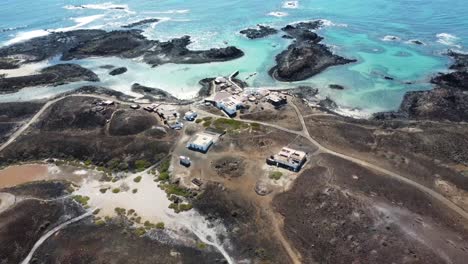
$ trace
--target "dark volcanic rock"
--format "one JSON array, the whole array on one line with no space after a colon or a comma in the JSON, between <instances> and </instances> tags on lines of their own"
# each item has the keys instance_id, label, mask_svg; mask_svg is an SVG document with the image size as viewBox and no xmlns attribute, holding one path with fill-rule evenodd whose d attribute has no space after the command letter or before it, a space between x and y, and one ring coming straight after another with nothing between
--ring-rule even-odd
<instances>
[{"instance_id":1,"label":"dark volcanic rock","mask_svg":"<svg viewBox=\"0 0 468 264\"><path fill-rule=\"evenodd\" d=\"M144 25L149 24L155 23L160 21L160 19L152 18L154 19L146 19L136 22L121 26L123 27L121 28L132 28Z\"/></svg>"},{"instance_id":2,"label":"dark volcanic rock","mask_svg":"<svg viewBox=\"0 0 468 264\"><path fill-rule=\"evenodd\" d=\"M136 83L132 85L131 90L134 92L149 96L159 100L170 100L177 101L178 99L167 92L161 89L157 88L153 88L144 86L137 83Z\"/></svg>"},{"instance_id":3,"label":"dark volcanic rock","mask_svg":"<svg viewBox=\"0 0 468 264\"><path fill-rule=\"evenodd\" d=\"M59 64L42 69L39 74L25 76L5 78L0 78L0 93L17 92L20 88L42 85L58 85L72 82L83 81L91 81L95 82L99 80L98 76L91 71L76 64Z\"/></svg>"},{"instance_id":4,"label":"dark volcanic rock","mask_svg":"<svg viewBox=\"0 0 468 264\"><path fill-rule=\"evenodd\" d=\"M401 105L397 112L387 112L374 114L374 118L379 120L386 119L403 118L416 119L445 120L457 122L468 120L468 55L449 52L448 55L454 58L455 62L450 68L453 72L438 75L430 81L438 86L433 89L434 90L409 92L405 96Z\"/></svg>"},{"instance_id":5,"label":"dark volcanic rock","mask_svg":"<svg viewBox=\"0 0 468 264\"><path fill-rule=\"evenodd\" d=\"M145 111L128 111L120 110L115 112L111 121L109 125L109 134L119 136L128 135L135 135L147 130L154 126L158 124L156 117Z\"/></svg>"},{"instance_id":6,"label":"dark volcanic rock","mask_svg":"<svg viewBox=\"0 0 468 264\"><path fill-rule=\"evenodd\" d=\"M329 87L331 89L340 90L344 90L344 86L336 84L330 84Z\"/></svg>"},{"instance_id":7,"label":"dark volcanic rock","mask_svg":"<svg viewBox=\"0 0 468 264\"><path fill-rule=\"evenodd\" d=\"M251 39L255 39L262 38L278 33L278 30L268 26L258 25L257 24L257 28L251 28L240 31L240 33L244 35L248 38Z\"/></svg>"},{"instance_id":8,"label":"dark volcanic rock","mask_svg":"<svg viewBox=\"0 0 468 264\"><path fill-rule=\"evenodd\" d=\"M117 56L127 58L132 58L143 56L145 62L154 66L160 65L166 63L185 63L190 64L232 60L240 57L244 55L242 51L234 47L192 51L187 48L190 43L190 37L186 36L166 42L162 42L154 40L149 40L142 35L142 31L138 30L131 30L107 32L102 30L77 30L60 33L52 33L46 36L32 39L24 42L1 48L0 49L0 58L5 58L13 56L22 56L24 63L41 61L48 58L58 55L62 55L62 60L80 59L95 56Z\"/></svg>"},{"instance_id":9,"label":"dark volcanic rock","mask_svg":"<svg viewBox=\"0 0 468 264\"><path fill-rule=\"evenodd\" d=\"M74 94L87 94L112 96L117 98L118 100L125 101L130 101L135 98L121 92L103 87L97 86L83 86L73 91L69 92L63 95Z\"/></svg>"},{"instance_id":10,"label":"dark volcanic rock","mask_svg":"<svg viewBox=\"0 0 468 264\"><path fill-rule=\"evenodd\" d=\"M117 68L109 72L109 75L116 76L114 75L119 75L124 73L127 72L127 68L125 67L119 67L121 68Z\"/></svg>"},{"instance_id":11,"label":"dark volcanic rock","mask_svg":"<svg viewBox=\"0 0 468 264\"><path fill-rule=\"evenodd\" d=\"M207 78L200 80L199 83L202 87L199 91L198 94L199 97L209 97L212 93L212 82L213 82L215 78Z\"/></svg>"},{"instance_id":12,"label":"dark volcanic rock","mask_svg":"<svg viewBox=\"0 0 468 264\"><path fill-rule=\"evenodd\" d=\"M357 61L355 60L350 60L334 54L324 45L319 43L324 39L310 30L317 29L323 23L320 21L314 21L310 22L304 22L293 25L289 25L281 29L296 40L284 51L275 57L277 65L272 68L269 72L272 77L280 81L298 81L307 79L321 72L331 66L340 65Z\"/></svg>"},{"instance_id":13,"label":"dark volcanic rock","mask_svg":"<svg viewBox=\"0 0 468 264\"><path fill-rule=\"evenodd\" d=\"M19 60L16 60L8 58L1 58L0 61L0 69L14 69L19 68Z\"/></svg>"}]
</instances>

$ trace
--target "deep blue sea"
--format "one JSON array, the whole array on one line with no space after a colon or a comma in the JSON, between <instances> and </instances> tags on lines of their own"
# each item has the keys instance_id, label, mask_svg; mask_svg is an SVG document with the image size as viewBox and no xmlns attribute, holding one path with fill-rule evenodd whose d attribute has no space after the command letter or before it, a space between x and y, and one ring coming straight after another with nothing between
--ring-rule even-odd
<instances>
[{"instance_id":1,"label":"deep blue sea","mask_svg":"<svg viewBox=\"0 0 468 264\"><path fill-rule=\"evenodd\" d=\"M449 49L468 52L468 2L464 0L316 0L305 1L259 0L206 0L202 1L188 0L115 0L111 2L103 0L0 0L0 44L5 45L47 34L50 30L64 31L82 28L119 29L121 25L147 18L160 18L161 22L141 27L148 38L164 40L190 34L193 42L190 47L194 49L201 49L234 45L245 51L246 56L230 62L195 65L178 65L170 64L152 68L136 60L127 60L116 58L100 58L75 61L90 68L100 75L102 85L131 94L130 85L135 82L149 86L162 88L180 97L187 98L193 97L199 88L197 84L201 78L228 74L236 70L241 70L241 77L246 77L253 73L258 73L248 81L251 86L282 87L291 87L304 84L319 88L321 96L329 96L344 108L356 108L365 113L398 108L405 91L430 89L429 79L431 75L446 70L450 60L442 54ZM237 33L242 29L260 24L281 27L289 23L322 18L327 26L317 32L325 37L324 42L340 55L357 59L358 63L332 68L308 80L297 83L281 83L271 79L266 72L274 65L274 56L283 50L290 43L279 35L257 40L249 40ZM0 96L0 101L32 100L75 88L80 84L61 86L22 89L19 93ZM129 71L123 75L112 77L98 67L105 64L129 67ZM343 91L330 90L328 84L341 84L347 88ZM416 45L409 42L416 39L425 45ZM384 79L383 75L393 77L393 81ZM30 70L44 65L30 65ZM46 63L58 63L55 59Z\"/></svg>"}]
</instances>

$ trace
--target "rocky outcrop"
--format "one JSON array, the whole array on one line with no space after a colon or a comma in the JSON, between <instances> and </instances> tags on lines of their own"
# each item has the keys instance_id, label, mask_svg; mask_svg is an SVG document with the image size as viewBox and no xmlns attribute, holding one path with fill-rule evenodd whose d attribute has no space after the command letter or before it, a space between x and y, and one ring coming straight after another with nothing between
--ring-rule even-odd
<instances>
[{"instance_id":1,"label":"rocky outcrop","mask_svg":"<svg viewBox=\"0 0 468 264\"><path fill-rule=\"evenodd\" d=\"M379 120L392 119L403 119L424 120L442 120L457 122L468 121L468 55L460 54L450 51L448 55L454 59L454 63L450 68L453 72L441 74L433 78L431 82L437 86L433 89L428 91L419 91L409 92L405 94L403 101L398 111L378 113L374 115L374 118Z\"/></svg>"},{"instance_id":2,"label":"rocky outcrop","mask_svg":"<svg viewBox=\"0 0 468 264\"><path fill-rule=\"evenodd\" d=\"M276 56L276 64L269 72L272 77L280 81L299 81L304 80L313 76L332 66L345 64L357 61L355 60L347 59L332 53L327 46L319 43L324 39L311 31L318 28L322 25L322 21L313 21L311 22L304 22L287 26L281 29L288 34L286 35L296 40L287 49Z\"/></svg>"},{"instance_id":3,"label":"rocky outcrop","mask_svg":"<svg viewBox=\"0 0 468 264\"><path fill-rule=\"evenodd\" d=\"M107 32L102 30L76 30L67 32L55 32L43 37L36 38L9 46L0 48L0 59L10 57L15 55L24 58L23 63L36 62L55 56L60 55L62 60L82 59L92 57L116 56L126 58L134 58L142 56L144 62L155 66L167 63L174 63L189 64L215 62L231 60L243 56L243 52L235 47L217 48L206 50L191 51L187 47L190 43L190 37L186 36L165 42L161 42L156 40L149 40L142 35L142 31L138 30L131 30Z\"/></svg>"},{"instance_id":4,"label":"rocky outcrop","mask_svg":"<svg viewBox=\"0 0 468 264\"><path fill-rule=\"evenodd\" d=\"M127 68L125 67L121 67L110 71L109 74L109 75L114 76L122 74L126 72L127 72Z\"/></svg>"},{"instance_id":5,"label":"rocky outcrop","mask_svg":"<svg viewBox=\"0 0 468 264\"><path fill-rule=\"evenodd\" d=\"M468 91L468 54L462 54L451 51L447 54L454 59L454 63L448 68L454 72L440 74L432 79L431 82L442 87L452 87L458 89L465 90L463 91Z\"/></svg>"},{"instance_id":6,"label":"rocky outcrop","mask_svg":"<svg viewBox=\"0 0 468 264\"><path fill-rule=\"evenodd\" d=\"M264 38L265 37L279 33L278 32L278 30L269 26L257 25L257 28L251 28L245 29L240 31L240 34L242 34L246 36L247 38L252 39Z\"/></svg>"},{"instance_id":7,"label":"rocky outcrop","mask_svg":"<svg viewBox=\"0 0 468 264\"><path fill-rule=\"evenodd\" d=\"M39 74L24 76L5 78L0 78L0 93L10 93L15 92L22 88L43 85L58 85L80 81L90 81L94 82L99 81L98 76L92 71L75 64L59 64L42 69Z\"/></svg>"},{"instance_id":8,"label":"rocky outcrop","mask_svg":"<svg viewBox=\"0 0 468 264\"><path fill-rule=\"evenodd\" d=\"M132 23L125 25L122 26L122 28L132 28L140 26L149 24L156 23L160 21L160 19L154 18L152 19L146 19L142 20Z\"/></svg>"},{"instance_id":9,"label":"rocky outcrop","mask_svg":"<svg viewBox=\"0 0 468 264\"><path fill-rule=\"evenodd\" d=\"M131 88L132 92L138 93L147 96L151 97L154 99L168 101L177 101L178 99L167 92L161 89L157 88L153 88L144 86L137 83L134 83Z\"/></svg>"}]
</instances>

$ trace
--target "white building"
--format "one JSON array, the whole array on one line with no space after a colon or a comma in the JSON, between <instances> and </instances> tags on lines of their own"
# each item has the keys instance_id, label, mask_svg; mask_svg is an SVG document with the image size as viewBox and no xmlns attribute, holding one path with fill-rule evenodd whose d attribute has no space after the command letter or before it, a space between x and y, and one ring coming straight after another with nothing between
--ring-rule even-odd
<instances>
[{"instance_id":1,"label":"white building","mask_svg":"<svg viewBox=\"0 0 468 264\"><path fill-rule=\"evenodd\" d=\"M185 120L189 121L193 121L197 118L198 114L195 112L193 111L189 111L185 113L184 118Z\"/></svg>"},{"instance_id":2,"label":"white building","mask_svg":"<svg viewBox=\"0 0 468 264\"><path fill-rule=\"evenodd\" d=\"M214 101L216 105L216 107L222 110L227 114L230 116L232 116L236 115L238 109L239 109L243 106L242 99L239 95L233 95L227 92L222 91L222 92L217 93L214 98Z\"/></svg>"},{"instance_id":3,"label":"white building","mask_svg":"<svg viewBox=\"0 0 468 264\"><path fill-rule=\"evenodd\" d=\"M215 138L215 135L206 133L201 133L194 136L191 141L187 144L187 148L188 148L195 151L199 151L205 153L206 153L214 142Z\"/></svg>"}]
</instances>

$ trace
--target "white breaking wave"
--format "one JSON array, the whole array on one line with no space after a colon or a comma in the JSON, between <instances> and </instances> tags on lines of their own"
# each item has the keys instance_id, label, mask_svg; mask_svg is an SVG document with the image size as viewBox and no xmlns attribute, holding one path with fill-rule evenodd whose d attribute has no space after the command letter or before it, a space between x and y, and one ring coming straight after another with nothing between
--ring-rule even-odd
<instances>
[{"instance_id":1,"label":"white breaking wave","mask_svg":"<svg viewBox=\"0 0 468 264\"><path fill-rule=\"evenodd\" d=\"M282 17L288 16L289 14L285 12L280 12L276 11L278 12L272 12L268 13L269 16Z\"/></svg>"},{"instance_id":2,"label":"white breaking wave","mask_svg":"<svg viewBox=\"0 0 468 264\"><path fill-rule=\"evenodd\" d=\"M50 31L54 32L64 32L73 30L78 29L88 24L92 23L92 22L101 18L105 16L106 15L95 15L91 16L81 17L71 19L78 24L75 25L70 27L60 28L53 30Z\"/></svg>"},{"instance_id":3,"label":"white breaking wave","mask_svg":"<svg viewBox=\"0 0 468 264\"><path fill-rule=\"evenodd\" d=\"M107 2L105 3L99 4L95 4L75 5L67 5L63 7L66 9L73 10L80 9L84 9L103 10L118 10L126 12L130 12L128 5L124 4L114 4L111 2Z\"/></svg>"},{"instance_id":4,"label":"white breaking wave","mask_svg":"<svg viewBox=\"0 0 468 264\"><path fill-rule=\"evenodd\" d=\"M390 35L386 35L388 36L385 36L380 40L385 41L401 41L401 38L396 36Z\"/></svg>"},{"instance_id":5,"label":"white breaking wave","mask_svg":"<svg viewBox=\"0 0 468 264\"><path fill-rule=\"evenodd\" d=\"M45 30L32 30L34 31L22 32L18 33L14 38L4 43L6 45L10 45L25 41L33 38L45 36L49 34L50 34L50 32Z\"/></svg>"},{"instance_id":6,"label":"white breaking wave","mask_svg":"<svg viewBox=\"0 0 468 264\"><path fill-rule=\"evenodd\" d=\"M460 39L456 36L448 33L440 33L435 36L438 38L437 42L447 46L451 46L459 48L462 46L455 43Z\"/></svg>"},{"instance_id":7,"label":"white breaking wave","mask_svg":"<svg viewBox=\"0 0 468 264\"><path fill-rule=\"evenodd\" d=\"M190 10L188 9L184 9L180 10L175 10L159 11L153 11L141 12L144 14L185 14L190 12Z\"/></svg>"},{"instance_id":8,"label":"white breaking wave","mask_svg":"<svg viewBox=\"0 0 468 264\"><path fill-rule=\"evenodd\" d=\"M322 21L322 26L327 27L348 27L348 25L343 23L335 23L329 20L325 19L320 19L321 23Z\"/></svg>"},{"instance_id":9,"label":"white breaking wave","mask_svg":"<svg viewBox=\"0 0 468 264\"><path fill-rule=\"evenodd\" d=\"M299 6L299 1L286 1L284 2L282 7L284 8L291 9L297 9Z\"/></svg>"}]
</instances>

